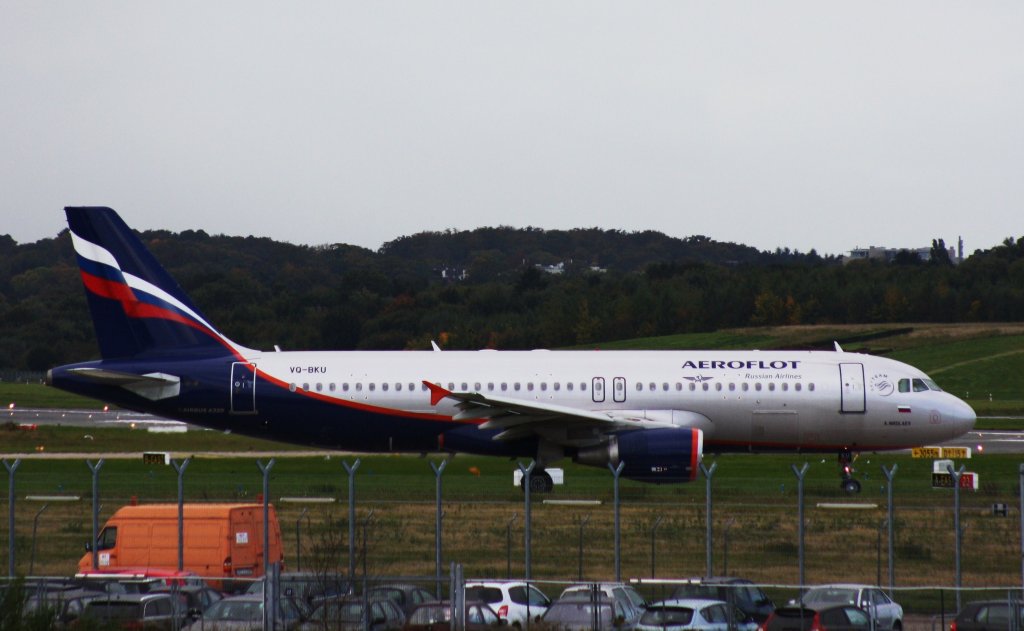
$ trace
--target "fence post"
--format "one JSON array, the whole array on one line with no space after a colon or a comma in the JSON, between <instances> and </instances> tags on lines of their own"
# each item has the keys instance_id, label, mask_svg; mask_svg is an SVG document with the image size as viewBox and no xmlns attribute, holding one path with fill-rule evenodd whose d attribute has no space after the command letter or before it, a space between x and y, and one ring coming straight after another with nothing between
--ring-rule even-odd
<instances>
[{"instance_id":1,"label":"fence post","mask_svg":"<svg viewBox=\"0 0 1024 631\"><path fill-rule=\"evenodd\" d=\"M620 461L617 467L613 467L609 462L608 467L614 477L613 483L614 487L613 503L614 505L614 559L615 579L616 583L621 581L621 541L620 518L620 504L619 485L620 475L625 465L624 461Z\"/></svg>"},{"instance_id":2,"label":"fence post","mask_svg":"<svg viewBox=\"0 0 1024 631\"><path fill-rule=\"evenodd\" d=\"M583 581L583 552L584 528L590 520L591 516L588 514L584 520L582 516L578 518L579 522L578 556L578 580Z\"/></svg>"},{"instance_id":3,"label":"fence post","mask_svg":"<svg viewBox=\"0 0 1024 631\"><path fill-rule=\"evenodd\" d=\"M511 577L511 557L512 539L511 534L512 526L518 516L518 512L514 512L511 518L506 524L506 534L507 566L506 577L510 579Z\"/></svg>"},{"instance_id":4,"label":"fence post","mask_svg":"<svg viewBox=\"0 0 1024 631\"><path fill-rule=\"evenodd\" d=\"M29 577L33 575L34 567L34 562L36 546L36 537L38 521L41 515L48 507L48 503L45 503L35 515L33 521L32 540L30 558L30 564L28 573Z\"/></svg>"},{"instance_id":5,"label":"fence post","mask_svg":"<svg viewBox=\"0 0 1024 631\"><path fill-rule=\"evenodd\" d=\"M349 546L349 577L350 585L354 585L355 575L355 548L356 550L355 535L356 524L355 515L355 481L354 476L361 463L360 459L356 459L351 467L346 461L341 462L348 475L348 526L349 534L348 538Z\"/></svg>"},{"instance_id":6,"label":"fence post","mask_svg":"<svg viewBox=\"0 0 1024 631\"><path fill-rule=\"evenodd\" d=\"M961 592L962 582L961 563L962 541L962 530L960 526L960 479L965 470L965 465L962 465L958 471L954 470L953 465L947 465L947 472L951 475L953 483L954 499L954 518L955 540L955 575L956 597L956 607L958 612L961 608Z\"/></svg>"},{"instance_id":7,"label":"fence post","mask_svg":"<svg viewBox=\"0 0 1024 631\"><path fill-rule=\"evenodd\" d=\"M441 588L442 562L442 531L443 525L442 502L442 475L449 460L442 460L439 466L430 461L430 465L435 474L436 482L436 507L435 530L435 570L436 592L440 592Z\"/></svg>"},{"instance_id":8,"label":"fence post","mask_svg":"<svg viewBox=\"0 0 1024 631\"><path fill-rule=\"evenodd\" d=\"M184 501L183 484L183 475L192 458L190 456L180 463L175 460L171 461L177 473L178 509L178 563L177 567L178 571L183 571L183 543L184 539L183 528L184 516L183 505Z\"/></svg>"},{"instance_id":9,"label":"fence post","mask_svg":"<svg viewBox=\"0 0 1024 631\"><path fill-rule=\"evenodd\" d=\"M706 467L702 460L699 464L700 469L706 479L706 572L705 576L710 577L713 575L713 540L712 517L713 502L712 499L712 478L714 473L717 468L717 462L712 463L710 468Z\"/></svg>"},{"instance_id":10,"label":"fence post","mask_svg":"<svg viewBox=\"0 0 1024 631\"><path fill-rule=\"evenodd\" d=\"M99 503L99 486L98 477L99 471L105 461L101 458L94 466L91 461L87 460L87 464L92 474L92 540L91 544L92 552L92 560L93 570L98 570L98 550L97 550Z\"/></svg>"},{"instance_id":11,"label":"fence post","mask_svg":"<svg viewBox=\"0 0 1024 631\"><path fill-rule=\"evenodd\" d=\"M522 475L521 483L524 495L524 528L525 562L524 574L526 580L532 579L531 536L532 515L531 510L530 475L534 469L536 462L532 460L528 467L524 467L521 463L516 463Z\"/></svg>"},{"instance_id":12,"label":"fence post","mask_svg":"<svg viewBox=\"0 0 1024 631\"><path fill-rule=\"evenodd\" d=\"M792 470L798 481L798 542L799 584L802 592L805 582L805 544L804 502L804 479L809 466L806 461L799 470L794 463L791 466Z\"/></svg>"},{"instance_id":13,"label":"fence post","mask_svg":"<svg viewBox=\"0 0 1024 631\"><path fill-rule=\"evenodd\" d=\"M652 526L651 531L651 577L652 579L656 577L656 531L663 519L663 515L659 515Z\"/></svg>"},{"instance_id":14,"label":"fence post","mask_svg":"<svg viewBox=\"0 0 1024 631\"><path fill-rule=\"evenodd\" d=\"M257 460L257 465L263 476L263 547L264 569L265 574L269 572L271 568L269 538L269 474L276 461L272 457L265 467L260 460Z\"/></svg>"},{"instance_id":15,"label":"fence post","mask_svg":"<svg viewBox=\"0 0 1024 631\"><path fill-rule=\"evenodd\" d=\"M9 562L8 577L15 577L15 472L21 463L21 459L15 459L13 463L9 463L7 459L3 459L3 463L9 474Z\"/></svg>"},{"instance_id":16,"label":"fence post","mask_svg":"<svg viewBox=\"0 0 1024 631\"><path fill-rule=\"evenodd\" d=\"M894 567L895 563L894 550L894 526L895 522L894 515L894 477L898 469L898 464L893 464L892 468L888 470L882 465L882 470L887 480L887 500L888 522L888 530L887 534L888 540L887 552L888 556L888 575L889 593L892 594L894 587Z\"/></svg>"},{"instance_id":17,"label":"fence post","mask_svg":"<svg viewBox=\"0 0 1024 631\"><path fill-rule=\"evenodd\" d=\"M1020 505L1019 514L1021 538L1020 544L1021 546L1021 580L1022 598L1024 598L1024 464L1019 464L1019 483Z\"/></svg>"}]
</instances>

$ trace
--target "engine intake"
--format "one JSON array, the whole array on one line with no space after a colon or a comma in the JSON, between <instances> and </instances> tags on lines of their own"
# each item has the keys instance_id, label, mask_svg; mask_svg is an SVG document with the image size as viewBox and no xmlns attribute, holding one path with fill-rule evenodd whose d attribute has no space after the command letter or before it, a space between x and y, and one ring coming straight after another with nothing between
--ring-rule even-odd
<instances>
[{"instance_id":1,"label":"engine intake","mask_svg":"<svg viewBox=\"0 0 1024 631\"><path fill-rule=\"evenodd\" d=\"M678 483L691 481L696 478L703 449L703 432L698 429L687 428L667 429L633 430L613 435L605 442L595 446L580 449L574 459L576 463L598 467L624 465L621 475L629 479L653 483Z\"/></svg>"}]
</instances>

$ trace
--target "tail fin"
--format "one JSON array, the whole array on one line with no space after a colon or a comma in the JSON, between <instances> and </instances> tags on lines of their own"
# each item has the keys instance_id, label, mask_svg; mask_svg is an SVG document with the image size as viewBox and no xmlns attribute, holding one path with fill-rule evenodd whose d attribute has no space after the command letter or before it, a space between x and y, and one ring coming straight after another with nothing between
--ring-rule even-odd
<instances>
[{"instance_id":1,"label":"tail fin","mask_svg":"<svg viewBox=\"0 0 1024 631\"><path fill-rule=\"evenodd\" d=\"M192 354L239 354L236 346L212 327L172 278L114 210L104 207L66 207L66 215L102 356L105 360L182 352Z\"/></svg>"}]
</instances>

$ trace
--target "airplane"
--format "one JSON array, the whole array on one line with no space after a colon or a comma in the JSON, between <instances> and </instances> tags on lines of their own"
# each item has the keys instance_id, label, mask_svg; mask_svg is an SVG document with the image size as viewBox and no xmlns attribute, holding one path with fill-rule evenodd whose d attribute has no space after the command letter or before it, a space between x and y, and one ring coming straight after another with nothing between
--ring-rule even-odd
<instances>
[{"instance_id":1,"label":"airplane","mask_svg":"<svg viewBox=\"0 0 1024 631\"><path fill-rule=\"evenodd\" d=\"M435 343L430 351L261 351L235 344L214 327L115 211L105 207L66 207L66 215L98 341L101 359L52 368L47 375L49 385L128 408L219 430L315 447L362 452L456 452L533 459L536 467L526 478L531 491L550 492L552 481L545 468L565 457L584 465L618 468L624 478L655 483L675 483L695 480L704 453L787 452L837 453L842 489L851 494L861 490L850 465L856 452L903 449L955 439L972 429L977 416L969 405L943 390L921 370L891 359L843 351L837 343L834 351L441 351Z\"/></svg>"}]
</instances>

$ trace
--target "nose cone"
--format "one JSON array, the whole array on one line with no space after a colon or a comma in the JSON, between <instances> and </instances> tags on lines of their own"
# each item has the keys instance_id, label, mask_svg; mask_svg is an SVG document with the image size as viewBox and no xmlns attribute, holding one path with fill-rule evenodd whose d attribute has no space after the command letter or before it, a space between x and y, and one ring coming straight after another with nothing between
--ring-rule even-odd
<instances>
[{"instance_id":1,"label":"nose cone","mask_svg":"<svg viewBox=\"0 0 1024 631\"><path fill-rule=\"evenodd\" d=\"M972 407L965 402L955 397L951 397L952 401L946 414L947 418L952 421L954 438L965 434L973 429L977 418L976 414Z\"/></svg>"}]
</instances>

